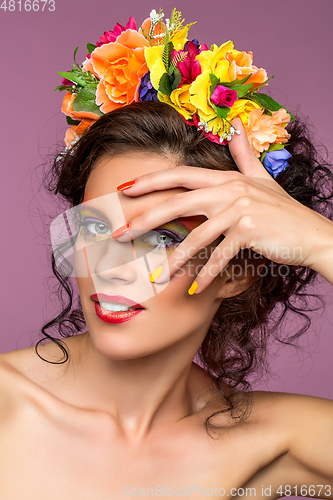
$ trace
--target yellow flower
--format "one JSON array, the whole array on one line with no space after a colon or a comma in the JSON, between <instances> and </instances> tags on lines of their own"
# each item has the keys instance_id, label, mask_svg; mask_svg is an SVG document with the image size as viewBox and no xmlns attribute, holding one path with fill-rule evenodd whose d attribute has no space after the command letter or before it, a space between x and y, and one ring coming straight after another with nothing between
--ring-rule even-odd
<instances>
[{"instance_id":1,"label":"yellow flower","mask_svg":"<svg viewBox=\"0 0 333 500\"><path fill-rule=\"evenodd\" d=\"M255 109L261 108L257 103L256 103L247 99L238 99L233 105L228 114L227 119L229 122L238 116L241 118L244 127L246 128L248 124L249 114Z\"/></svg>"},{"instance_id":2,"label":"yellow flower","mask_svg":"<svg viewBox=\"0 0 333 500\"><path fill-rule=\"evenodd\" d=\"M191 96L189 90L191 84L186 84L179 88L173 90L170 97L159 92L158 95L158 99L162 102L164 102L174 107L179 113L183 115L186 120L191 120L193 115L196 110L195 106L189 101Z\"/></svg>"},{"instance_id":3,"label":"yellow flower","mask_svg":"<svg viewBox=\"0 0 333 500\"><path fill-rule=\"evenodd\" d=\"M173 36L171 40L173 44L175 50L182 50L187 40L188 28L186 27L181 30L174 36Z\"/></svg>"},{"instance_id":4,"label":"yellow flower","mask_svg":"<svg viewBox=\"0 0 333 500\"><path fill-rule=\"evenodd\" d=\"M203 51L196 56L196 60L198 60L200 64L202 71L203 72L207 71L214 74L218 78L222 81L226 82L231 81L228 74L230 65L229 61L225 59L225 54L229 52L233 49L233 42L229 41L218 47L215 45L211 46L213 50Z\"/></svg>"},{"instance_id":5,"label":"yellow flower","mask_svg":"<svg viewBox=\"0 0 333 500\"><path fill-rule=\"evenodd\" d=\"M150 73L150 79L153 86L158 91L160 80L162 76L166 71L166 69L162 59L163 47L161 46L156 46L152 47L145 47L145 54L146 63L149 69Z\"/></svg>"},{"instance_id":6,"label":"yellow flower","mask_svg":"<svg viewBox=\"0 0 333 500\"><path fill-rule=\"evenodd\" d=\"M207 123L209 131L213 133L214 135L218 135L220 136L224 133L228 133L229 127L229 125L215 115L216 117L209 122ZM202 119L204 118L199 117Z\"/></svg>"},{"instance_id":7,"label":"yellow flower","mask_svg":"<svg viewBox=\"0 0 333 500\"><path fill-rule=\"evenodd\" d=\"M164 65L162 57L163 51L163 45L158 45L151 47L145 47L145 54L146 63L149 69L150 73L150 79L153 86L157 91L159 88L159 83L162 76L166 71L165 65ZM175 50L182 50L187 40L186 36L188 32L188 28L184 28L176 34L172 39L172 41Z\"/></svg>"},{"instance_id":8,"label":"yellow flower","mask_svg":"<svg viewBox=\"0 0 333 500\"><path fill-rule=\"evenodd\" d=\"M216 116L216 110L211 106L210 97L211 80L209 75L211 71L204 71L197 77L195 81L191 83L190 90L191 96L190 101L198 110L201 120L207 121L212 118Z\"/></svg>"}]
</instances>

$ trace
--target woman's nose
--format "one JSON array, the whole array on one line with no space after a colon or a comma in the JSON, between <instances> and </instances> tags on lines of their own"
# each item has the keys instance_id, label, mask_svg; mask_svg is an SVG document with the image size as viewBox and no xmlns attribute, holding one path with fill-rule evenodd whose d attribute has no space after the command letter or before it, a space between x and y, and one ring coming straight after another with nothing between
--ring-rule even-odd
<instances>
[{"instance_id":1,"label":"woman's nose","mask_svg":"<svg viewBox=\"0 0 333 500\"><path fill-rule=\"evenodd\" d=\"M131 282L136 279L137 275L134 264L136 260L136 254L134 245L132 241L126 242L119 242L111 238L109 238L106 245L104 245L104 251L98 252L99 255L92 256L95 263L93 273L105 280L119 279ZM95 252L93 248L91 252Z\"/></svg>"}]
</instances>

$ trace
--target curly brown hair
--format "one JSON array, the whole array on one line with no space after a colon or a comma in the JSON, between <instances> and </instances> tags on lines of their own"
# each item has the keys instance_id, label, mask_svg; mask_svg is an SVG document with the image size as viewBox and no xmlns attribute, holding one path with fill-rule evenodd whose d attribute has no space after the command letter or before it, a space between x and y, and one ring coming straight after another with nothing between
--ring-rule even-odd
<instances>
[{"instance_id":1,"label":"curly brown hair","mask_svg":"<svg viewBox=\"0 0 333 500\"><path fill-rule=\"evenodd\" d=\"M309 328L311 322L307 312L314 310L309 301L314 296L308 289L318 274L312 269L300 266L287 266L287 272L280 272L280 265L265 258L269 272L264 275L257 275L246 290L234 297L223 300L210 326L197 354L199 361L212 378L216 388L226 404L226 408L215 412L205 421L207 430L212 417L222 412L229 412L234 419L244 418L248 413L251 385L248 379L250 375L266 367L267 341L273 336L286 344L293 342ZM72 149L57 156L44 176L43 183L48 192L61 198L69 208L82 203L86 184L93 166L102 158L132 152L156 153L179 164L224 171L238 169L228 149L210 141L197 129L185 123L180 114L169 105L155 101L134 103L105 114L87 130ZM276 180L288 194L306 206L332 219L333 176L329 163L320 158L310 138L307 125L298 118L287 126L291 137L286 149L291 153L290 166L277 176ZM65 358L58 363L65 363L69 357L65 345L46 331L55 329L64 338L75 334L83 329L85 322L79 296L77 300L77 306L73 308L74 289L68 279L59 273L52 253L52 270L58 281L58 290L64 310L41 329L44 336L34 347L38 356L38 344L47 339L56 342L63 352ZM289 338L277 337L277 331L289 310L303 319L303 326ZM254 260L254 252L247 248L246 259Z\"/></svg>"}]
</instances>

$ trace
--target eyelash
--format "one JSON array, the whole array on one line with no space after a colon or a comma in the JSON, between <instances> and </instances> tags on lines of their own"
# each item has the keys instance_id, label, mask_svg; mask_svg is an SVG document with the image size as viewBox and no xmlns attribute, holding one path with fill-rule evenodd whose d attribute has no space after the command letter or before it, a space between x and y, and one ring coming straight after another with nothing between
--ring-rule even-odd
<instances>
[{"instance_id":1,"label":"eyelash","mask_svg":"<svg viewBox=\"0 0 333 500\"><path fill-rule=\"evenodd\" d=\"M157 250L171 250L173 246L176 246L183 241L184 238L179 237L178 235L168 230L163 229L155 229L154 232L160 234L165 234L175 242L170 242L165 245L161 244L157 245L153 245L145 241L146 246L152 249ZM82 223L83 232L85 237L96 240L100 236L107 235L107 233L103 233L99 235L91 232L87 227L92 224L95 225L100 224L106 227L109 227L105 223L99 220L95 219L85 219ZM153 234L148 233L151 237ZM111 236L111 231L110 233L108 236Z\"/></svg>"}]
</instances>

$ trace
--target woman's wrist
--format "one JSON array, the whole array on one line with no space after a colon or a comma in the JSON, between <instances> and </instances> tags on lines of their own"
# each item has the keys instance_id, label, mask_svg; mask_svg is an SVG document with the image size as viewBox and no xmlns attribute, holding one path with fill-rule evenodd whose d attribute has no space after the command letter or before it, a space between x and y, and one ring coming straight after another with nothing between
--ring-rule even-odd
<instances>
[{"instance_id":1,"label":"woman's wrist","mask_svg":"<svg viewBox=\"0 0 333 500\"><path fill-rule=\"evenodd\" d=\"M322 218L322 225L317 228L316 240L315 245L315 250L312 262L309 266L312 269L316 271L324 278L333 285L333 222L323 216L319 216Z\"/></svg>"}]
</instances>

